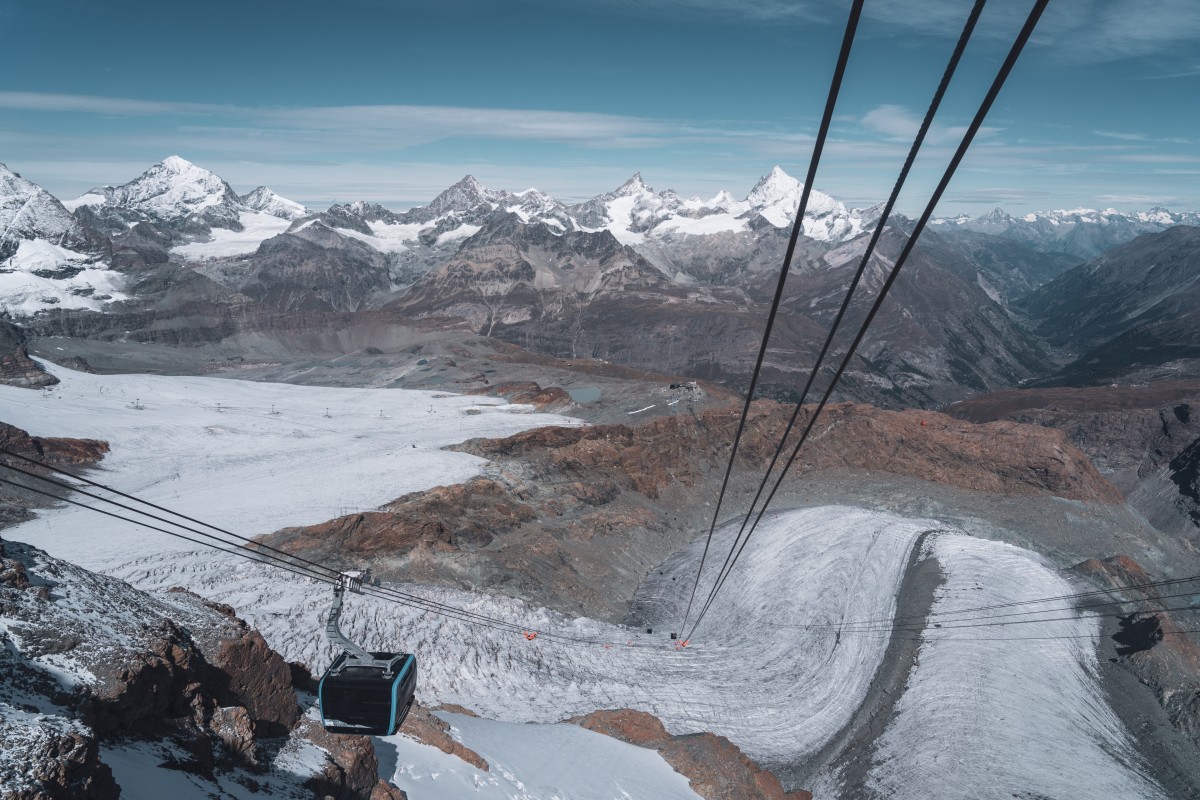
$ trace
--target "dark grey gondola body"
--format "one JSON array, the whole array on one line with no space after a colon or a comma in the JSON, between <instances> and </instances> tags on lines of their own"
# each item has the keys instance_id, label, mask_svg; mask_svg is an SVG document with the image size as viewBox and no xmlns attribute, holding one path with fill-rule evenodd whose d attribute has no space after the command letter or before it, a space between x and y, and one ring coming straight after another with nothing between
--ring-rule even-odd
<instances>
[{"instance_id":1,"label":"dark grey gondola body","mask_svg":"<svg viewBox=\"0 0 1200 800\"><path fill-rule=\"evenodd\" d=\"M416 660L414 655L379 652L370 654L378 661L392 663L391 671L386 666L358 663L348 652L343 652L323 675L318 688L318 699L324 727L329 732L384 736L394 734L404 720L412 703L416 684Z\"/></svg>"}]
</instances>

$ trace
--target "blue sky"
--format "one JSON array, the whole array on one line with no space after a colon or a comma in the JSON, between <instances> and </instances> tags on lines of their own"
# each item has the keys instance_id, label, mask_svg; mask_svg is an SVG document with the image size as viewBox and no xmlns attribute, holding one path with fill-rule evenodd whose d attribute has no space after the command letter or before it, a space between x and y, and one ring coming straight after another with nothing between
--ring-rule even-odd
<instances>
[{"instance_id":1,"label":"blue sky","mask_svg":"<svg viewBox=\"0 0 1200 800\"><path fill-rule=\"evenodd\" d=\"M652 187L708 197L725 188L740 197L774 164L803 177L848 7L846 0L441 0L436 3L395 0L146 2L142 0L0 0L0 160L64 198L95 185L125 182L170 153L218 172L242 192L260 183L311 206L364 198L399 207L422 203L469 171L490 187L517 190L535 186L570 201L612 189L637 169ZM1191 0L1055 0L938 212L980 214L998 205L1013 211L1081 207L1200 209L1200 2ZM856 206L884 200L970 5L969 0L869 0L816 186ZM1033 0L991 0L901 206L909 214L919 210Z\"/></svg>"}]
</instances>

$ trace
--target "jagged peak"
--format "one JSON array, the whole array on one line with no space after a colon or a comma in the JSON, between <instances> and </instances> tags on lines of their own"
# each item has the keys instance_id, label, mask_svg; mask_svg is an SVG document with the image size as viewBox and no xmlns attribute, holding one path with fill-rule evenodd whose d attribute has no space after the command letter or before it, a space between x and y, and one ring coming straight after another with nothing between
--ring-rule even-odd
<instances>
[{"instance_id":1,"label":"jagged peak","mask_svg":"<svg viewBox=\"0 0 1200 800\"><path fill-rule=\"evenodd\" d=\"M771 169L769 173L761 178L751 190L746 199L754 206L767 205L772 204L790 195L798 196L804 185L777 165Z\"/></svg>"},{"instance_id":2,"label":"jagged peak","mask_svg":"<svg viewBox=\"0 0 1200 800\"><path fill-rule=\"evenodd\" d=\"M495 203L507 195L504 191L494 190L486 188L472 175L468 174L458 181L437 195L429 205L430 210L440 213L448 211L467 211L479 205L486 203Z\"/></svg>"},{"instance_id":3,"label":"jagged peak","mask_svg":"<svg viewBox=\"0 0 1200 800\"><path fill-rule=\"evenodd\" d=\"M250 192L239 197L240 202L250 209L284 219L295 219L306 215L309 211L303 205L279 195L266 186L259 186Z\"/></svg>"},{"instance_id":4,"label":"jagged peak","mask_svg":"<svg viewBox=\"0 0 1200 800\"><path fill-rule=\"evenodd\" d=\"M177 155L171 155L158 162L161 166L172 172L182 172L199 169L195 164Z\"/></svg>"},{"instance_id":5,"label":"jagged peak","mask_svg":"<svg viewBox=\"0 0 1200 800\"><path fill-rule=\"evenodd\" d=\"M635 173L613 192L613 196L626 196L637 193L653 191L645 182L639 170Z\"/></svg>"},{"instance_id":6,"label":"jagged peak","mask_svg":"<svg viewBox=\"0 0 1200 800\"><path fill-rule=\"evenodd\" d=\"M139 176L128 183L115 187L116 192L127 192L137 185L149 182L160 183L164 181L171 185L194 185L210 191L223 191L227 188L230 195L237 196L220 176L177 155L171 155L153 165Z\"/></svg>"}]
</instances>

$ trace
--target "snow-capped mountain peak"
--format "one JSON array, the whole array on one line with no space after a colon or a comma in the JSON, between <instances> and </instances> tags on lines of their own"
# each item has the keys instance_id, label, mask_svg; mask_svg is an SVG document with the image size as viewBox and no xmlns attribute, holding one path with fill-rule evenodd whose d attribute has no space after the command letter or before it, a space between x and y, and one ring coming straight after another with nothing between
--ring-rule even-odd
<instances>
[{"instance_id":1,"label":"snow-capped mountain peak","mask_svg":"<svg viewBox=\"0 0 1200 800\"><path fill-rule=\"evenodd\" d=\"M221 177L178 156L169 156L126 184L108 191L106 205L134 212L152 222L172 222L195 215L213 206L225 206L233 212L242 204L240 198Z\"/></svg>"},{"instance_id":2,"label":"snow-capped mountain peak","mask_svg":"<svg viewBox=\"0 0 1200 800\"><path fill-rule=\"evenodd\" d=\"M793 223L805 184L786 173L780 166L776 166L757 183L747 196L746 201L751 209L757 212L775 227L790 227ZM840 240L861 232L862 226L852 221L860 216L829 195L814 189L810 191L806 212L805 234L813 238L826 241ZM817 226L812 218L823 221Z\"/></svg>"},{"instance_id":3,"label":"snow-capped mountain peak","mask_svg":"<svg viewBox=\"0 0 1200 800\"><path fill-rule=\"evenodd\" d=\"M174 173L181 174L200 169L195 164L177 155L171 155L162 160L158 165L166 170Z\"/></svg>"},{"instance_id":4,"label":"snow-capped mountain peak","mask_svg":"<svg viewBox=\"0 0 1200 800\"><path fill-rule=\"evenodd\" d=\"M113 189L109 202L116 205L137 206L163 214L193 213L197 210L226 201L236 203L241 202L229 185L217 175L178 156L169 156L129 183Z\"/></svg>"},{"instance_id":5,"label":"snow-capped mountain peak","mask_svg":"<svg viewBox=\"0 0 1200 800\"><path fill-rule=\"evenodd\" d=\"M726 210L731 209L737 202L733 195L727 190L721 190L718 194L713 197L711 201L708 202L707 206L715 209Z\"/></svg>"},{"instance_id":6,"label":"snow-capped mountain peak","mask_svg":"<svg viewBox=\"0 0 1200 800\"><path fill-rule=\"evenodd\" d=\"M83 232L78 223L58 200L37 184L24 178L0 162L0 247L6 242L40 239L57 244L80 242L84 237Z\"/></svg>"},{"instance_id":7,"label":"snow-capped mountain peak","mask_svg":"<svg viewBox=\"0 0 1200 800\"><path fill-rule=\"evenodd\" d=\"M92 190L73 203L81 213L87 208L89 220L115 230L145 221L168 225L194 219L212 227L240 229L239 214L246 209L239 197L221 177L178 156L173 155L154 165L132 181L116 187L101 187ZM103 197L103 202L96 202L96 194Z\"/></svg>"},{"instance_id":8,"label":"snow-capped mountain peak","mask_svg":"<svg viewBox=\"0 0 1200 800\"><path fill-rule=\"evenodd\" d=\"M636 172L619 187L611 193L610 197L625 197L654 192L644 181L640 172Z\"/></svg>"},{"instance_id":9,"label":"snow-capped mountain peak","mask_svg":"<svg viewBox=\"0 0 1200 800\"><path fill-rule=\"evenodd\" d=\"M260 186L249 193L239 198L242 204L255 211L284 219L293 220L305 216L310 212L302 205L277 194L265 186Z\"/></svg>"},{"instance_id":10,"label":"snow-capped mountain peak","mask_svg":"<svg viewBox=\"0 0 1200 800\"><path fill-rule=\"evenodd\" d=\"M498 203L506 196L506 192L488 189L480 184L472 174L465 177L442 192L428 205L429 210L441 214L453 211L463 212L471 210L481 205Z\"/></svg>"},{"instance_id":11,"label":"snow-capped mountain peak","mask_svg":"<svg viewBox=\"0 0 1200 800\"><path fill-rule=\"evenodd\" d=\"M788 174L776 164L767 175L761 178L751 190L746 199L754 208L769 206L794 196L797 202L803 187L802 183Z\"/></svg>"},{"instance_id":12,"label":"snow-capped mountain peak","mask_svg":"<svg viewBox=\"0 0 1200 800\"><path fill-rule=\"evenodd\" d=\"M99 311L107 300L126 298L119 292L123 278L100 261L97 244L63 205L46 190L0 164L0 312L19 317L31 316L48 308L84 308Z\"/></svg>"}]
</instances>

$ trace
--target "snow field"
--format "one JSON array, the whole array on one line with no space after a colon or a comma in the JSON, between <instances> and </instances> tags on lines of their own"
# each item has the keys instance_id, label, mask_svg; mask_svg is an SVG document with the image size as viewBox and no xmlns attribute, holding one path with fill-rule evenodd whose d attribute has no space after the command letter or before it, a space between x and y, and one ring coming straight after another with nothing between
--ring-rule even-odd
<instances>
[{"instance_id":1,"label":"snow field","mask_svg":"<svg viewBox=\"0 0 1200 800\"><path fill-rule=\"evenodd\" d=\"M259 212L244 211L239 214L239 219L244 228L241 232L222 228L212 228L210 240L203 242L194 242L176 247L171 250L173 254L187 258L198 259L229 257L253 253L263 241L285 232L293 224L291 220Z\"/></svg>"},{"instance_id":2,"label":"snow field","mask_svg":"<svg viewBox=\"0 0 1200 800\"><path fill-rule=\"evenodd\" d=\"M491 718L546 724L597 709L628 707L656 714L674 734L710 731L729 737L755 759L769 763L800 758L816 750L849 721L861 703L886 647L886 637L837 637L823 626L847 619L890 617L910 547L928 524L856 509L830 507L783 514L764 521L691 646L678 652L666 634L679 620L702 541L672 559L649 593L668 587L672 595L644 597L643 602L658 608L653 635L584 618L572 619L510 599L437 587L404 585L397 588L469 610L608 644L561 643L476 627L367 596L350 597L342 616L343 630L370 649L415 650L419 660L419 698L426 703L459 703ZM323 670L334 654L320 631L330 600L329 588L283 576L255 563L212 564L200 554L194 558L148 556L115 572L143 589L183 585L233 606L286 657ZM719 553L734 532L726 529L713 544ZM709 585L718 563L706 567L702 589Z\"/></svg>"},{"instance_id":3,"label":"snow field","mask_svg":"<svg viewBox=\"0 0 1200 800\"><path fill-rule=\"evenodd\" d=\"M124 276L97 262L95 258L42 240L21 240L14 255L0 263L0 309L16 317L32 316L40 311L52 308L101 310L107 300L96 299L95 295L108 295L111 301L129 299L120 290L125 284ZM64 268L81 270L72 276L64 278L44 277L36 272L52 272ZM91 294L77 294L82 290L91 290Z\"/></svg>"},{"instance_id":4,"label":"snow field","mask_svg":"<svg viewBox=\"0 0 1200 800\"><path fill-rule=\"evenodd\" d=\"M1130 735L1109 706L1099 679L1096 651L1100 628L1096 618L1056 619L1073 615L1054 602L1045 613L1015 619L1042 621L984 627L957 627L970 624L945 615L941 628L926 628L917 663L897 707L897 716L880 739L867 785L881 796L896 798L971 798L1049 797L1084 800L1101 797L1160 798L1165 796L1144 771ZM981 606L1065 595L1077 589L1039 556L1005 543L948 534L932 541L932 550L947 578L935 601L934 614L946 615Z\"/></svg>"},{"instance_id":5,"label":"snow field","mask_svg":"<svg viewBox=\"0 0 1200 800\"><path fill-rule=\"evenodd\" d=\"M252 538L287 526L318 523L348 512L373 509L408 492L464 481L477 474L485 461L474 456L440 450L445 445L478 436L502 436L546 424L577 424L564 416L531 413L531 407L507 405L502 401L406 390L318 388L206 378L129 375L99 376L46 365L63 382L44 393L0 385L0 419L37 435L103 439L113 448L92 478L139 497ZM195 551L195 545L68 505L5 531L6 538L28 542L89 569L109 572L146 556Z\"/></svg>"},{"instance_id":6,"label":"snow field","mask_svg":"<svg viewBox=\"0 0 1200 800\"><path fill-rule=\"evenodd\" d=\"M699 797L690 787L688 780L670 767L655 750L634 746L571 724L544 725L509 723L438 712L439 716L451 724L453 735L487 760L490 770L486 773L454 757L400 735L375 740L381 764L380 775L421 800L459 800L467 796L483 800L550 800L554 798L577 800L647 799L662 800L692 800Z\"/></svg>"}]
</instances>

